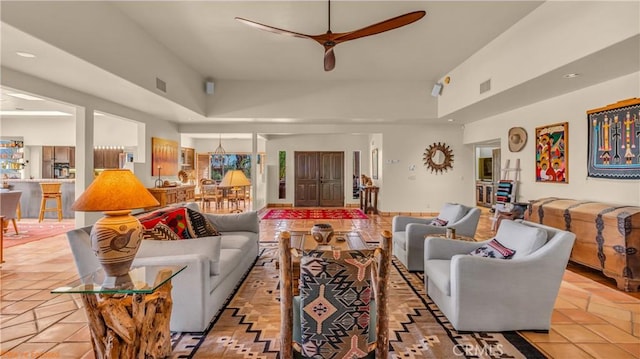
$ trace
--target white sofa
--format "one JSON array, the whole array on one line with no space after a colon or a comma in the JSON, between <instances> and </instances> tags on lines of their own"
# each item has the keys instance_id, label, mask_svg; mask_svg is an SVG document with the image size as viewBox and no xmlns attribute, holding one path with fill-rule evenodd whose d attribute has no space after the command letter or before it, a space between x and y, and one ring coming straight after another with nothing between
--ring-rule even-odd
<instances>
[{"instance_id":1,"label":"white sofa","mask_svg":"<svg viewBox=\"0 0 640 359\"><path fill-rule=\"evenodd\" d=\"M503 220L496 235L496 239L507 248L514 249L515 253L511 259L499 259L467 255L490 241L478 242L459 241L440 238L426 238L424 252L425 284L429 296L458 331L478 331L549 330L553 308L575 238L573 233L530 222Z\"/></svg>"},{"instance_id":2,"label":"white sofa","mask_svg":"<svg viewBox=\"0 0 640 359\"><path fill-rule=\"evenodd\" d=\"M172 282L173 287L172 291L173 305L170 326L170 330L178 332L202 332L206 330L214 317L255 262L258 256L259 244L259 220L256 211L233 214L203 214L222 234L218 237L206 237L175 241L143 240L132 266L152 266L187 265L186 269L177 275ZM67 237L72 250L80 278L101 267L91 248L90 234L91 226L68 231ZM189 204L190 209L197 208L197 204Z\"/></svg>"},{"instance_id":3,"label":"white sofa","mask_svg":"<svg viewBox=\"0 0 640 359\"><path fill-rule=\"evenodd\" d=\"M456 229L456 235L460 235L474 238L480 216L480 210L475 207L470 207L459 204L451 203L445 203L437 217L437 218L448 221L445 226L438 226L430 224L436 217L430 218L422 218L403 216L395 216L392 220L393 250L393 254L406 266L409 271L423 271L424 267L423 263L425 235L432 234L444 234L447 227Z\"/></svg>"}]
</instances>

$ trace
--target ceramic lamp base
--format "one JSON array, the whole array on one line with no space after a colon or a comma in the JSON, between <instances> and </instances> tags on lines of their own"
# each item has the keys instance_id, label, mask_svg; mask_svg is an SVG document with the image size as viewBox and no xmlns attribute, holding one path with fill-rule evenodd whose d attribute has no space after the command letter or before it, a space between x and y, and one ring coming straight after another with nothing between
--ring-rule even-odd
<instances>
[{"instance_id":1,"label":"ceramic lamp base","mask_svg":"<svg viewBox=\"0 0 640 359\"><path fill-rule=\"evenodd\" d=\"M105 212L105 216L95 223L91 232L91 237L92 247L101 265L105 272L106 278L120 278L128 275L133 260L138 250L142 236L142 232L143 228L138 219L130 215L130 210L120 211Z\"/></svg>"}]
</instances>

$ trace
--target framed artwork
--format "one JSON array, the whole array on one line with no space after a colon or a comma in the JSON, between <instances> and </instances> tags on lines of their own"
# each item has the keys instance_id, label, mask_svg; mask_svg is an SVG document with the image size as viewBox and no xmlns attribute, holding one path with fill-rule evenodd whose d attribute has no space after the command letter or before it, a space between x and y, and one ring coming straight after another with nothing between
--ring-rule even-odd
<instances>
[{"instance_id":1,"label":"framed artwork","mask_svg":"<svg viewBox=\"0 0 640 359\"><path fill-rule=\"evenodd\" d=\"M568 183L568 122L564 122L536 128L536 182L559 183Z\"/></svg>"},{"instance_id":2,"label":"framed artwork","mask_svg":"<svg viewBox=\"0 0 640 359\"><path fill-rule=\"evenodd\" d=\"M636 98L618 102L605 107L587 111L588 131L588 177L616 179L640 179L640 99Z\"/></svg>"},{"instance_id":3,"label":"framed artwork","mask_svg":"<svg viewBox=\"0 0 640 359\"><path fill-rule=\"evenodd\" d=\"M372 151L372 179L378 179L378 149L376 148L375 147Z\"/></svg>"},{"instance_id":4,"label":"framed artwork","mask_svg":"<svg viewBox=\"0 0 640 359\"><path fill-rule=\"evenodd\" d=\"M178 163L179 153L178 142L160 138L152 137L152 176L164 175L165 176L177 176L178 172Z\"/></svg>"}]
</instances>

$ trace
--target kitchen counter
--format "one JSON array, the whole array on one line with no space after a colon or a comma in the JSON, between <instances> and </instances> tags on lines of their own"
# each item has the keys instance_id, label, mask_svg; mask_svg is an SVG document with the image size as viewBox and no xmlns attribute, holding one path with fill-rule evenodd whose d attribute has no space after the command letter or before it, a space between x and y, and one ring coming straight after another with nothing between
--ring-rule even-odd
<instances>
[{"instance_id":1,"label":"kitchen counter","mask_svg":"<svg viewBox=\"0 0 640 359\"><path fill-rule=\"evenodd\" d=\"M75 212L71 210L71 206L75 200L75 179L7 179L2 181L8 183L14 190L23 192L20 199L21 209L21 214L23 218L38 218L39 214L42 196L41 188L39 184L43 182L49 183L58 182L62 183L61 189L62 195L63 218L75 218ZM57 219L57 214L54 212L45 212L45 219ZM48 200L47 207L56 207L55 200Z\"/></svg>"}]
</instances>

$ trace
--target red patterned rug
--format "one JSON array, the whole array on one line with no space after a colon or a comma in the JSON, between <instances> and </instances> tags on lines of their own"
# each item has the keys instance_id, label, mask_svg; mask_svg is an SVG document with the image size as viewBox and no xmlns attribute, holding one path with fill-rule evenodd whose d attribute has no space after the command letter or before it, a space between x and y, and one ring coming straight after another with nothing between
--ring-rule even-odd
<instances>
[{"instance_id":1,"label":"red patterned rug","mask_svg":"<svg viewBox=\"0 0 640 359\"><path fill-rule=\"evenodd\" d=\"M261 219L369 219L360 209L349 209L341 208L339 209L270 209Z\"/></svg>"}]
</instances>

